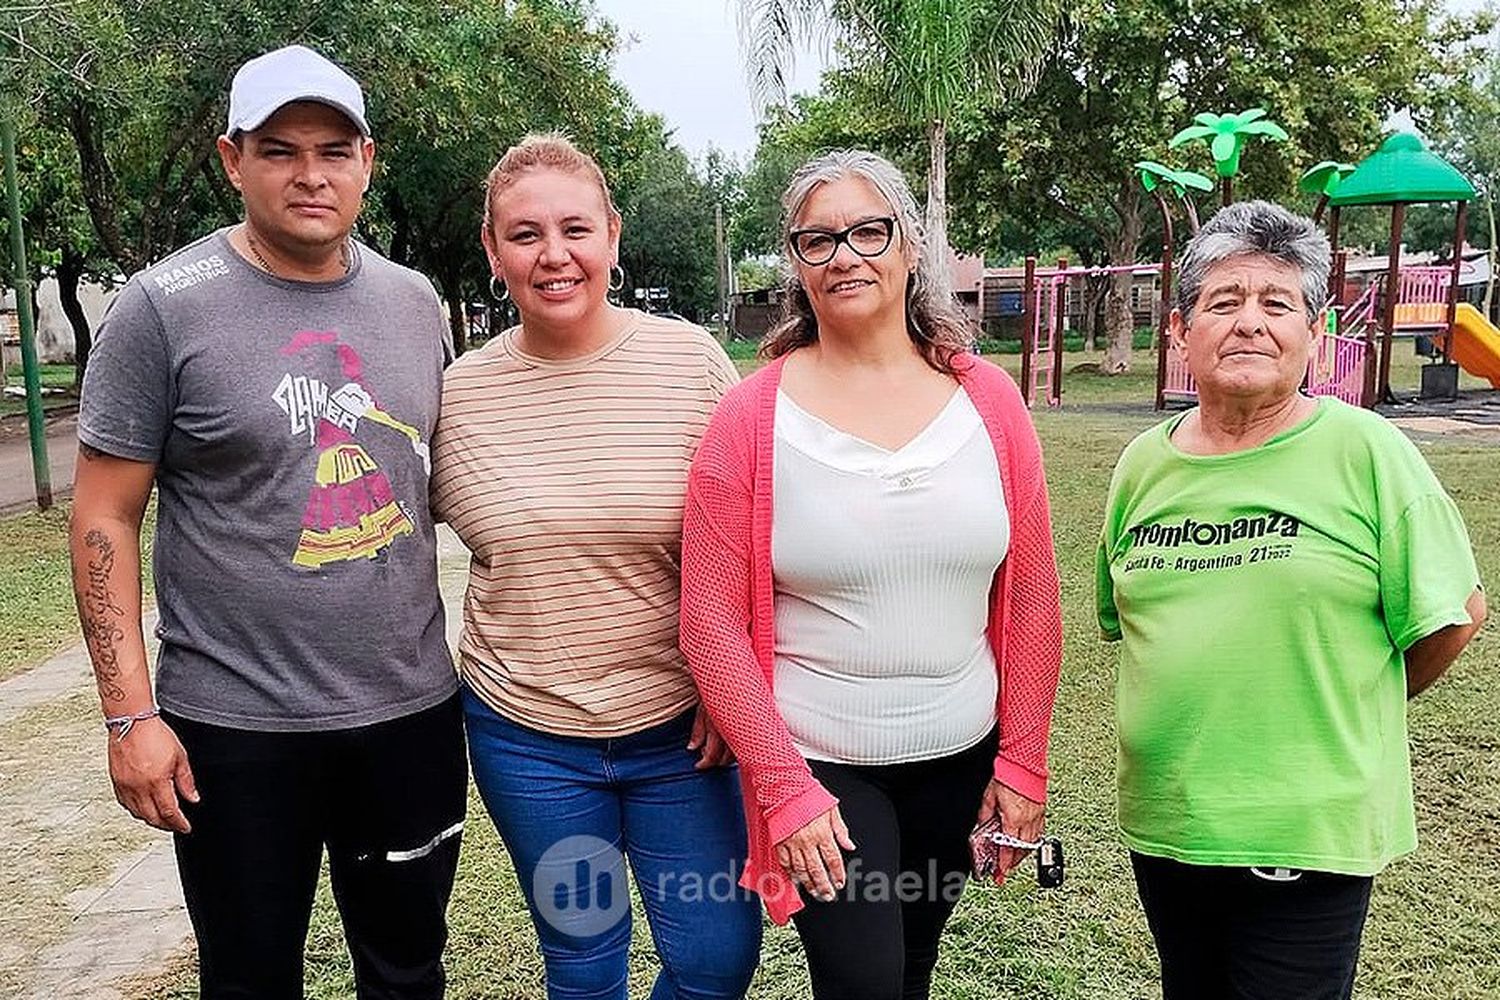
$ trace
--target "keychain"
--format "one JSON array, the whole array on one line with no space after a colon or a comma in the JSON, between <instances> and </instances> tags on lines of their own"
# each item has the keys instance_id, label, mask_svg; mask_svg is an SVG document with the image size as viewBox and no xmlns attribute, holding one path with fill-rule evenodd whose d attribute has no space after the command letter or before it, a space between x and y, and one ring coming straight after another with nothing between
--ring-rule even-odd
<instances>
[{"instance_id":1,"label":"keychain","mask_svg":"<svg viewBox=\"0 0 1500 1000\"><path fill-rule=\"evenodd\" d=\"M1042 888L1054 888L1062 885L1065 875L1065 864L1061 840L1056 837L1043 837L1032 843L1003 832L996 821L992 820L971 832L970 841L974 877L982 881L993 882L998 860L999 848L1007 847L1036 852L1038 886Z\"/></svg>"}]
</instances>

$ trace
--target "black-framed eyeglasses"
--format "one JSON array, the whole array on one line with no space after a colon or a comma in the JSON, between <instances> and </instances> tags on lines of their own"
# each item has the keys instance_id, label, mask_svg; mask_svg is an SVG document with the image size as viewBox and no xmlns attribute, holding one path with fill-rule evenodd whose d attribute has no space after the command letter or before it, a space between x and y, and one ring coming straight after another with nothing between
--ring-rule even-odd
<instances>
[{"instance_id":1,"label":"black-framed eyeglasses","mask_svg":"<svg viewBox=\"0 0 1500 1000\"><path fill-rule=\"evenodd\" d=\"M894 217L882 217L861 221L841 231L832 231L816 228L797 229L790 232L788 238L790 246L796 257L808 266L819 266L829 263L835 256L841 244L847 244L859 257L872 258L882 255L891 246L897 222Z\"/></svg>"}]
</instances>

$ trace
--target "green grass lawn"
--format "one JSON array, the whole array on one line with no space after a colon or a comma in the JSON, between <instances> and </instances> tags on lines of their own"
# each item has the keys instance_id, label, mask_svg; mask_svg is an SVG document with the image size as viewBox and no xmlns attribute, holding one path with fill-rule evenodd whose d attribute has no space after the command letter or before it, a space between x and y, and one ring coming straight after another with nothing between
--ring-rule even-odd
<instances>
[{"instance_id":1,"label":"green grass lawn","mask_svg":"<svg viewBox=\"0 0 1500 1000\"><path fill-rule=\"evenodd\" d=\"M65 364L40 364L40 381L43 387L71 388L75 378L75 366L69 362ZM21 364L12 364L6 369L5 378L7 384L23 385L23 370Z\"/></svg>"},{"instance_id":2,"label":"green grass lawn","mask_svg":"<svg viewBox=\"0 0 1500 1000\"><path fill-rule=\"evenodd\" d=\"M33 512L0 519L0 680L11 677L79 639L68 564L67 522L71 504L61 503L45 512ZM149 560L155 505L148 509L143 544L145 597L151 603L151 571Z\"/></svg>"},{"instance_id":3,"label":"green grass lawn","mask_svg":"<svg viewBox=\"0 0 1500 1000\"><path fill-rule=\"evenodd\" d=\"M1053 731L1049 827L1066 841L1071 873L1063 889L1044 893L1020 878L998 891L973 886L949 926L933 992L936 997L978 999L1121 1000L1156 996L1156 963L1114 824L1113 651L1098 639L1092 609L1092 560L1108 475L1123 444L1158 418L1149 411L1153 383L1150 357L1140 353L1136 373L1117 380L1081 373L1066 377L1063 409L1035 414L1047 459L1065 610L1066 650ZM1369 1000L1416 997L1426 1000L1500 1000L1500 936L1494 932L1500 904L1500 688L1500 630L1492 625L1481 635L1448 677L1411 706L1411 728L1422 847L1415 856L1396 863L1377 882L1356 995ZM451 917L449 997L528 1000L542 996L541 963L513 871L477 798L473 797ZM1500 447L1438 443L1421 447L1464 512L1485 579L1500 581ZM3 622L24 621L28 632L49 615L65 626L70 614L58 551L35 540L60 531L61 515L33 516L27 527L1 524L0 559L11 559L12 537L31 537L30 584L11 583L13 562L1 563ZM349 964L326 882L319 893L308 949L308 995L315 999L353 996ZM768 926L762 966L749 996L758 1000L782 1000L809 995L795 932ZM196 996L190 957L165 976L134 985L139 999ZM638 908L631 995L646 996L656 966Z\"/></svg>"},{"instance_id":4,"label":"green grass lawn","mask_svg":"<svg viewBox=\"0 0 1500 1000\"><path fill-rule=\"evenodd\" d=\"M77 398L72 392L75 376L75 366L71 364L42 364L40 368L40 383L44 389L59 389L67 391L43 395L43 410L76 404ZM0 394L0 416L26 413L25 397L14 397ZM24 387L23 372L20 364L12 364L5 372L4 381L5 387Z\"/></svg>"},{"instance_id":5,"label":"green grass lawn","mask_svg":"<svg viewBox=\"0 0 1500 1000\"><path fill-rule=\"evenodd\" d=\"M33 512L0 520L0 642L0 680L15 674L76 638L77 625L68 570L67 525L68 505L58 505L45 512Z\"/></svg>"}]
</instances>

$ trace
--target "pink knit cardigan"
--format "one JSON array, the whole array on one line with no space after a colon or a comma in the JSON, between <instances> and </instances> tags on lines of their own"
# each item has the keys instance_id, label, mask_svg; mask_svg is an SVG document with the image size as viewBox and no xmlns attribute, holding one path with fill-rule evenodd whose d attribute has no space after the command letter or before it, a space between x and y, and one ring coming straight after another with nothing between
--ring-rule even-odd
<instances>
[{"instance_id":1,"label":"pink knit cardigan","mask_svg":"<svg viewBox=\"0 0 1500 1000\"><path fill-rule=\"evenodd\" d=\"M775 401L784 359L777 359L731 390L720 402L698 450L689 476L683 529L681 619L681 645L711 718L738 758L749 838L749 859L740 884L760 894L772 919L781 925L803 905L798 890L776 860L773 846L836 804L795 748L773 697L774 603L771 554ZM1011 529L1009 551L995 577L988 632L1000 676L997 710L1001 740L993 771L996 779L1033 801L1045 801L1049 728L1061 658L1059 590L1040 447L1020 393L1006 372L981 359L964 357L958 377L984 421L997 455ZM940 523L944 512L934 509L932 519Z\"/></svg>"}]
</instances>

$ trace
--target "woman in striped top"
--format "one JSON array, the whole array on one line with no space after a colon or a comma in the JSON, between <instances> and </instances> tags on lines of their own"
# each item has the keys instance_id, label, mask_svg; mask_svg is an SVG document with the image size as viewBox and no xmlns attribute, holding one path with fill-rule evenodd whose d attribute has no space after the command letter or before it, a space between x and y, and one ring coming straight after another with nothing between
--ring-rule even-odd
<instances>
[{"instance_id":1,"label":"woman in striped top","mask_svg":"<svg viewBox=\"0 0 1500 1000\"><path fill-rule=\"evenodd\" d=\"M738 376L722 349L702 328L613 306L606 300L618 257L620 221L597 163L559 136L536 136L508 150L489 176L482 239L493 271L522 320L449 368L433 448L432 506L473 552L459 647L471 760L476 783L517 869L541 944L549 998L626 998L630 915L624 864L629 861L662 963L652 1000L741 997L758 962L759 909L735 881L747 845L732 759L698 707L698 697L677 645L681 516L688 465L714 405Z\"/></svg>"},{"instance_id":2,"label":"woman in striped top","mask_svg":"<svg viewBox=\"0 0 1500 1000\"><path fill-rule=\"evenodd\" d=\"M1062 651L1058 586L1039 445L1016 387L1002 370L967 353L970 326L948 298L933 293L917 207L899 171L874 154L843 150L815 159L794 175L784 201L791 269L787 318L766 340L770 364L726 394L703 440L690 475L683 541L682 644L706 705L739 759L751 842L745 885L757 889L777 923L795 915L816 998L927 998L942 930L970 870L968 835L975 823L998 819L1004 831L1032 842L1042 830L1049 723ZM1007 847L998 875L1021 858Z\"/></svg>"}]
</instances>

